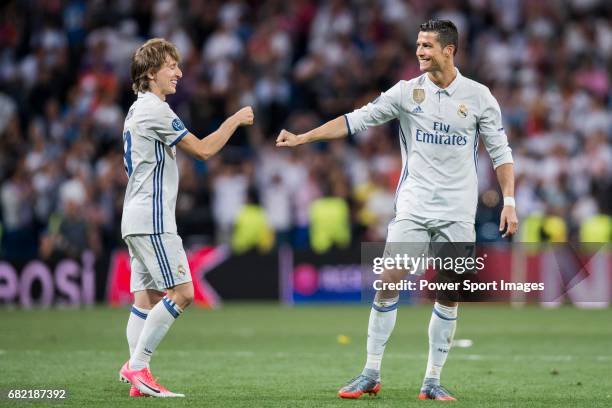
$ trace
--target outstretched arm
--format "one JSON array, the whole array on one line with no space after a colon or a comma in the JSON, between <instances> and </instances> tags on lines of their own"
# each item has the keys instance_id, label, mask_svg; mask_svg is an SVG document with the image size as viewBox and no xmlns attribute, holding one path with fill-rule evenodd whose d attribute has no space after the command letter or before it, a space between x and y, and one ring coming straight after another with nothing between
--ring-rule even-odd
<instances>
[{"instance_id":1,"label":"outstretched arm","mask_svg":"<svg viewBox=\"0 0 612 408\"><path fill-rule=\"evenodd\" d=\"M515 234L518 229L518 219L516 213L514 198L514 178L513 163L505 163L496 168L496 173L502 192L504 199L504 206L501 213L499 230L502 231L506 230L502 237L505 237Z\"/></svg>"},{"instance_id":2,"label":"outstretched arm","mask_svg":"<svg viewBox=\"0 0 612 408\"><path fill-rule=\"evenodd\" d=\"M223 122L221 126L214 132L200 140L195 135L188 133L177 145L191 156L200 160L206 160L218 152L227 142L239 126L249 125L253 125L254 116L251 106L241 109Z\"/></svg>"},{"instance_id":3,"label":"outstretched arm","mask_svg":"<svg viewBox=\"0 0 612 408\"><path fill-rule=\"evenodd\" d=\"M346 120L344 116L340 116L308 132L298 135L296 135L283 129L276 140L276 146L280 146L291 147L307 143L323 140L329 140L341 138L347 136L348 130Z\"/></svg>"},{"instance_id":4,"label":"outstretched arm","mask_svg":"<svg viewBox=\"0 0 612 408\"><path fill-rule=\"evenodd\" d=\"M315 129L300 135L296 135L283 129L276 140L276 146L280 146L291 147L306 143L323 140L329 140L338 139L346 136L351 132L355 133L366 129L371 126L379 125L387 122L399 116L401 110L402 98L402 82L400 81L389 90L380 94L376 99L365 106L345 115L336 118Z\"/></svg>"}]
</instances>

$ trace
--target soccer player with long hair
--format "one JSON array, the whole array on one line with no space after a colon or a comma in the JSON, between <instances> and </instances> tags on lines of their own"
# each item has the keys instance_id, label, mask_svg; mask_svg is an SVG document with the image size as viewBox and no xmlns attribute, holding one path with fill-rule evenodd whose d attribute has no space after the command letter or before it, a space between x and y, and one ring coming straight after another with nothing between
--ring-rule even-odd
<instances>
[{"instance_id":1,"label":"soccer player with long hair","mask_svg":"<svg viewBox=\"0 0 612 408\"><path fill-rule=\"evenodd\" d=\"M224 121L216 131L201 139L190 133L165 100L167 96L176 92L176 87L182 76L179 53L175 45L163 39L155 38L146 42L132 55L131 74L136 100L130 108L125 119L123 135L125 169L128 176L121 226L122 236L129 249L131 269L131 292L135 295L126 331L131 358L120 369L120 379L132 384L129 396L180 397L185 395L169 391L154 379L149 368L151 356L174 322L193 301L194 291L188 261L176 226L175 211L179 180L176 151L177 146L196 159L206 160L221 149L239 126L252 125L254 117L251 107L244 107Z\"/></svg>"}]
</instances>

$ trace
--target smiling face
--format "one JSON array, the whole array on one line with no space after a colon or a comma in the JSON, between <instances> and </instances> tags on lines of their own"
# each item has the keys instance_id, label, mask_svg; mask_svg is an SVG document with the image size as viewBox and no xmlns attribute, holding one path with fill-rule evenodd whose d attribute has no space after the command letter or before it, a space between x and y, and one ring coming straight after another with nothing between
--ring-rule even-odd
<instances>
[{"instance_id":1,"label":"smiling face","mask_svg":"<svg viewBox=\"0 0 612 408\"><path fill-rule=\"evenodd\" d=\"M137 49L133 56L131 66L132 89L135 93L151 91L163 100L165 100L165 96L176 92L176 87L178 80L182 77L182 73L178 66L178 62L180 62L180 55L175 45L168 41L161 38L154 38L149 40Z\"/></svg>"},{"instance_id":2,"label":"smiling face","mask_svg":"<svg viewBox=\"0 0 612 408\"><path fill-rule=\"evenodd\" d=\"M442 46L438 39L438 33L431 31L420 31L416 43L416 54L421 72L426 72L441 71L450 64L452 64L453 58L454 46L449 44L445 47Z\"/></svg>"},{"instance_id":3,"label":"smiling face","mask_svg":"<svg viewBox=\"0 0 612 408\"><path fill-rule=\"evenodd\" d=\"M157 91L164 96L176 93L176 88L178 81L182 76L182 72L179 67L177 61L167 54L164 64L155 74L149 74L149 85L154 92Z\"/></svg>"}]
</instances>

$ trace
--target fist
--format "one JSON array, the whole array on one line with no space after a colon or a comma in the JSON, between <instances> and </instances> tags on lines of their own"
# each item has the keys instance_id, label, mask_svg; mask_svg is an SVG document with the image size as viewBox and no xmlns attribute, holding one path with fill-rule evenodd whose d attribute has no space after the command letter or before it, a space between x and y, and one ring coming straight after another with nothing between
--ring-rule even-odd
<instances>
[{"instance_id":1,"label":"fist","mask_svg":"<svg viewBox=\"0 0 612 408\"><path fill-rule=\"evenodd\" d=\"M237 120L240 126L248 125L252 125L254 120L254 114L252 108L248 106L241 109L234 114L234 116Z\"/></svg>"},{"instance_id":2,"label":"fist","mask_svg":"<svg viewBox=\"0 0 612 408\"><path fill-rule=\"evenodd\" d=\"M279 147L291 147L296 146L299 144L298 139L296 135L283 129L280 133L276 140L276 146Z\"/></svg>"}]
</instances>

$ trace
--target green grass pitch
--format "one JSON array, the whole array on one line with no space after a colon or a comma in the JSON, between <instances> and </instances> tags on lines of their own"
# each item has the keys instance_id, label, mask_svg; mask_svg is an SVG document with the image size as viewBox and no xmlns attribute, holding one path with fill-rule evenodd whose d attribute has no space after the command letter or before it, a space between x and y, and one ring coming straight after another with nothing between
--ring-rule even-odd
<instances>
[{"instance_id":1,"label":"green grass pitch","mask_svg":"<svg viewBox=\"0 0 612 408\"><path fill-rule=\"evenodd\" d=\"M226 304L219 310L190 309L178 320L160 346L152 362L153 373L170 389L188 395L184 400L129 399L127 385L119 382L117 372L128 356L124 333L128 310L100 308L79 310L24 311L2 310L0 317L0 388L5 396L7 388L67 389L68 398L60 403L0 399L0 406L117 407L163 406L234 407L430 407L441 403L416 399L426 362L427 346L427 329L431 306L400 306L395 331L388 345L383 363L383 389L377 397L365 396L355 401L338 399L336 395L337 388L361 371L364 362L366 329L369 310L367 306L322 306L290 308L269 304ZM456 339L473 339L471 348L452 348L441 381L458 397L457 407L612 407L612 310L583 310L567 307L550 310L534 307L512 308L507 305L461 305ZM338 341L338 335L348 336L348 345Z\"/></svg>"}]
</instances>

